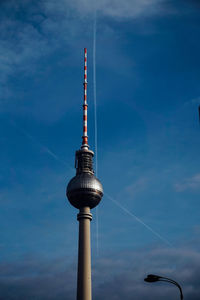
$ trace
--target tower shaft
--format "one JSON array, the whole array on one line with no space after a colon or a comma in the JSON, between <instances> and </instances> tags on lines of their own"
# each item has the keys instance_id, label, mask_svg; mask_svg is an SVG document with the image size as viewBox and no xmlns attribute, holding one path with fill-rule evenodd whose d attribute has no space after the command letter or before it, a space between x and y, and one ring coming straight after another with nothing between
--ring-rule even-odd
<instances>
[{"instance_id":1,"label":"tower shaft","mask_svg":"<svg viewBox=\"0 0 200 300\"><path fill-rule=\"evenodd\" d=\"M90 222L92 219L92 215L90 212L90 208L88 207L82 207L84 208L80 208L80 212L77 216L77 218L79 222L79 237L78 258L78 266L77 287L77 300L91 300L92 298L91 283L91 256L90 235Z\"/></svg>"}]
</instances>

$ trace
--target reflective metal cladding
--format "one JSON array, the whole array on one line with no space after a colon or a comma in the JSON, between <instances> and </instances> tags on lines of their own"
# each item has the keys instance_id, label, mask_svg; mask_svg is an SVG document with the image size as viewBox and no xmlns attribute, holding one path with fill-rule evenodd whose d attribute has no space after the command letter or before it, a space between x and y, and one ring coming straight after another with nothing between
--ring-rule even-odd
<instances>
[{"instance_id":1,"label":"reflective metal cladding","mask_svg":"<svg viewBox=\"0 0 200 300\"><path fill-rule=\"evenodd\" d=\"M71 204L77 208L88 206L91 208L93 208L98 205L103 195L103 188L101 183L94 175L89 173L84 172L79 174L78 174L70 180L70 181L67 187L67 196Z\"/></svg>"}]
</instances>

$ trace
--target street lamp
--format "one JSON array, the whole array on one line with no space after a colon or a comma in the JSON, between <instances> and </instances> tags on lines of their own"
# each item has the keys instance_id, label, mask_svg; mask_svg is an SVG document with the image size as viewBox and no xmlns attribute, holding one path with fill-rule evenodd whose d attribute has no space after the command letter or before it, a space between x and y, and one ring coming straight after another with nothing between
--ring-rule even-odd
<instances>
[{"instance_id":1,"label":"street lamp","mask_svg":"<svg viewBox=\"0 0 200 300\"><path fill-rule=\"evenodd\" d=\"M177 282L169 278L156 275L150 274L144 279L144 281L152 283L150 282L153 282L162 281L171 283L175 285L179 288L180 292L180 298L181 300L183 299L183 295L181 287Z\"/></svg>"}]
</instances>

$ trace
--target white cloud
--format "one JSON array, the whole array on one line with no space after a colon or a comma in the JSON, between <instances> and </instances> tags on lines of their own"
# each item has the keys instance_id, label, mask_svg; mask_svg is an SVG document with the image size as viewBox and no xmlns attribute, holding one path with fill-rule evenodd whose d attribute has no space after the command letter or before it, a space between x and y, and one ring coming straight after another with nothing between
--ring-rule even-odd
<instances>
[{"instance_id":1,"label":"white cloud","mask_svg":"<svg viewBox=\"0 0 200 300\"><path fill-rule=\"evenodd\" d=\"M181 183L176 183L174 186L176 191L178 192L182 192L186 190L191 190L195 191L196 190L200 190L200 173L198 173L193 176L189 178L184 179Z\"/></svg>"}]
</instances>

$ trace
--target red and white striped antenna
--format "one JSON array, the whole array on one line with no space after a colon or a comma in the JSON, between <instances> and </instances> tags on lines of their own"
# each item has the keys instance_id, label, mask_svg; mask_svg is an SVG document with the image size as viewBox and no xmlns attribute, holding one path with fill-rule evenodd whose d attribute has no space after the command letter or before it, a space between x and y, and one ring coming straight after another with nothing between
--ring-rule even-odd
<instances>
[{"instance_id":1,"label":"red and white striped antenna","mask_svg":"<svg viewBox=\"0 0 200 300\"><path fill-rule=\"evenodd\" d=\"M83 130L82 143L82 147L80 148L89 148L88 143L87 126L87 105L88 107L87 100L87 50L88 49L84 48L84 84L83 82L84 88L84 95L83 112Z\"/></svg>"}]
</instances>

